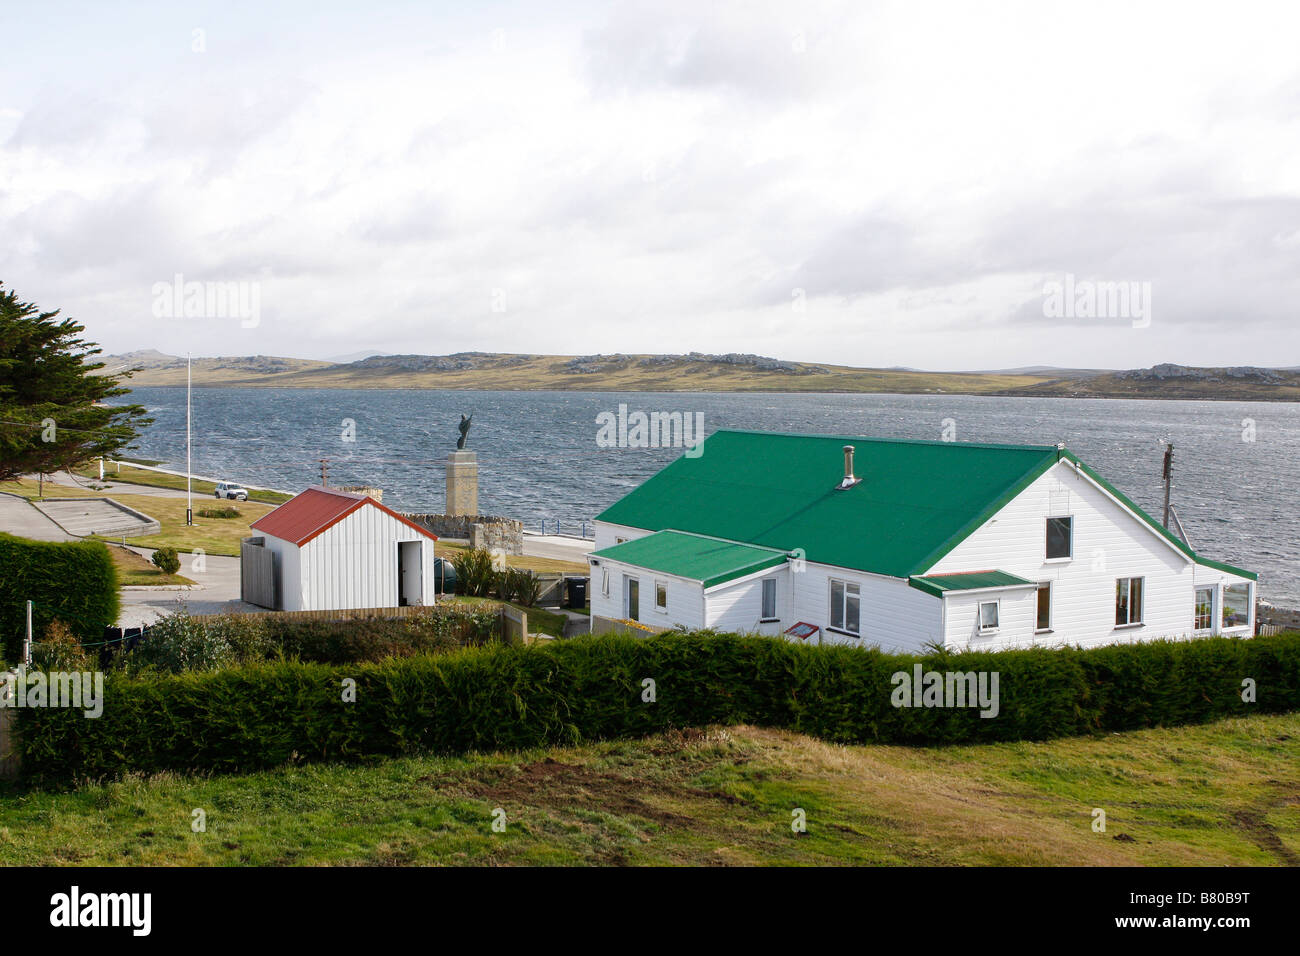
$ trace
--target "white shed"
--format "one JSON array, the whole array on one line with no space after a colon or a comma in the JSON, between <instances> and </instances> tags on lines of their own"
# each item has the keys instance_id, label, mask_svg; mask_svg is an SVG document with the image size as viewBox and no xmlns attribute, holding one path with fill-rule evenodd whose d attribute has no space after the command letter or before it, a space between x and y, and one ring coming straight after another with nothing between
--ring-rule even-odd
<instances>
[{"instance_id":1,"label":"white shed","mask_svg":"<svg viewBox=\"0 0 1300 956\"><path fill-rule=\"evenodd\" d=\"M251 524L255 536L244 541L241 551L244 599L285 611L379 608L434 603L434 555L437 536L371 498L324 487L311 487Z\"/></svg>"}]
</instances>

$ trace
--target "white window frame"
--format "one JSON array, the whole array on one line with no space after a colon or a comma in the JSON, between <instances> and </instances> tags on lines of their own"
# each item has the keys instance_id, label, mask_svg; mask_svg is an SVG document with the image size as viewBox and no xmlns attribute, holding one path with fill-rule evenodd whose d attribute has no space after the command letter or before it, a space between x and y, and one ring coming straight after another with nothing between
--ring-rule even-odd
<instances>
[{"instance_id":1,"label":"white window frame","mask_svg":"<svg viewBox=\"0 0 1300 956\"><path fill-rule=\"evenodd\" d=\"M1061 515L1049 515L1044 520L1044 563L1065 563L1073 560L1074 550L1074 514L1063 514ZM1048 533L1048 523L1055 520L1068 520L1070 529L1069 536L1069 553L1062 557L1049 557L1047 553Z\"/></svg>"},{"instance_id":2,"label":"white window frame","mask_svg":"<svg viewBox=\"0 0 1300 956\"><path fill-rule=\"evenodd\" d=\"M1218 619L1221 630L1234 630L1248 627L1254 616L1254 609L1256 598L1254 582L1246 581L1224 581L1219 597L1220 603ZM1228 625L1223 622L1223 611L1228 607L1227 598L1227 591L1232 587L1246 587L1247 622L1241 624Z\"/></svg>"},{"instance_id":3,"label":"white window frame","mask_svg":"<svg viewBox=\"0 0 1300 956\"><path fill-rule=\"evenodd\" d=\"M607 597L609 596L609 573L608 568L602 567L601 575L602 573L601 584L602 596Z\"/></svg>"},{"instance_id":4,"label":"white window frame","mask_svg":"<svg viewBox=\"0 0 1300 956\"><path fill-rule=\"evenodd\" d=\"M995 598L991 600L982 600L977 602L977 631L981 636L995 634L1000 631L1000 599ZM991 626L986 626L983 622L983 608L990 605L994 607L994 614L997 622Z\"/></svg>"},{"instance_id":5,"label":"white window frame","mask_svg":"<svg viewBox=\"0 0 1300 956\"><path fill-rule=\"evenodd\" d=\"M1127 623L1115 622L1114 629L1129 629L1143 626L1145 617L1145 601L1146 597L1145 576L1139 575L1116 578L1117 591L1116 598L1116 604L1112 609L1113 613L1118 610L1118 590L1121 582L1128 582L1128 615L1129 619ZM1140 590L1141 600L1138 610L1138 617L1135 621L1133 617L1132 594L1132 581L1141 581L1141 586Z\"/></svg>"},{"instance_id":6,"label":"white window frame","mask_svg":"<svg viewBox=\"0 0 1300 956\"><path fill-rule=\"evenodd\" d=\"M1035 625L1034 634L1044 634L1053 632L1054 601L1054 586L1052 581L1041 581L1037 583L1038 589L1035 594L1035 615L1034 619ZM1040 627L1038 621L1038 592L1045 588L1048 592L1048 620L1045 627Z\"/></svg>"},{"instance_id":7,"label":"white window frame","mask_svg":"<svg viewBox=\"0 0 1300 956\"><path fill-rule=\"evenodd\" d=\"M780 620L778 610L777 578L769 577L760 580L760 623L772 623ZM766 596L770 584L771 590L771 596L772 612L769 616L766 612Z\"/></svg>"},{"instance_id":8,"label":"white window frame","mask_svg":"<svg viewBox=\"0 0 1300 956\"><path fill-rule=\"evenodd\" d=\"M1194 588L1193 623L1193 631L1199 633L1210 633L1215 629L1217 596L1218 588L1213 585ZM1198 626L1199 607L1200 603L1196 597L1202 592L1208 592L1210 596L1208 603L1208 623L1205 627Z\"/></svg>"},{"instance_id":9,"label":"white window frame","mask_svg":"<svg viewBox=\"0 0 1300 956\"><path fill-rule=\"evenodd\" d=\"M668 591L668 582L657 578L654 582L654 607L657 612L662 613L667 613ZM663 593L663 603L660 605L659 598L661 589Z\"/></svg>"},{"instance_id":10,"label":"white window frame","mask_svg":"<svg viewBox=\"0 0 1300 956\"><path fill-rule=\"evenodd\" d=\"M828 620L832 622L827 629L834 632L857 638L861 637L862 620L861 583L844 579L828 578L828 607L829 611ZM854 631L848 629L847 624L848 617L847 612L850 587L856 589L858 630ZM835 619L834 588L836 584L842 585L842 602L839 609L842 624L838 625L833 624Z\"/></svg>"}]
</instances>

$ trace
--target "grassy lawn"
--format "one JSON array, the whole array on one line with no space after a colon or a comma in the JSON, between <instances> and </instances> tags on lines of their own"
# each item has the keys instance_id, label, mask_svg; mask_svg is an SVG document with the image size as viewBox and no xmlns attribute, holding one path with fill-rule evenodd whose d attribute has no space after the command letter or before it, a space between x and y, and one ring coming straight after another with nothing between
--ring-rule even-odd
<instances>
[{"instance_id":1,"label":"grassy lawn","mask_svg":"<svg viewBox=\"0 0 1300 956\"><path fill-rule=\"evenodd\" d=\"M164 573L151 562L135 552L116 546L109 545L109 551L118 572L119 586L191 585L195 583L190 579L178 574L169 575Z\"/></svg>"},{"instance_id":2,"label":"grassy lawn","mask_svg":"<svg viewBox=\"0 0 1300 956\"><path fill-rule=\"evenodd\" d=\"M578 562L524 555L505 555L506 566L544 573L563 573L587 575L590 569L585 561ZM438 554L453 561L457 554L469 550L468 545L440 539L437 545Z\"/></svg>"},{"instance_id":3,"label":"grassy lawn","mask_svg":"<svg viewBox=\"0 0 1300 956\"><path fill-rule=\"evenodd\" d=\"M186 479L182 477L136 468L124 463L118 469L116 465L105 464L105 481L137 484L183 491L186 491ZM276 492L249 490L249 500L277 504L287 501L291 496ZM191 486L195 495L212 496L216 485L212 482L194 480ZM73 470L76 475L98 481L99 467L97 462Z\"/></svg>"},{"instance_id":4,"label":"grassy lawn","mask_svg":"<svg viewBox=\"0 0 1300 956\"><path fill-rule=\"evenodd\" d=\"M159 520L162 531L154 535L127 538L127 543L146 548L173 547L186 553L200 548L209 554L238 556L240 538L250 535L249 524L274 509L273 505L256 502L220 502L211 496L194 498L195 523L191 528L185 524L186 502L184 498L99 492L70 486L54 486L46 483L46 497L111 497L123 504ZM203 518L198 516L199 509L232 504L241 512L240 517L233 519ZM0 483L0 491L7 491L32 499L37 499L38 487L34 481ZM107 539L121 541L120 536Z\"/></svg>"},{"instance_id":5,"label":"grassy lawn","mask_svg":"<svg viewBox=\"0 0 1300 956\"><path fill-rule=\"evenodd\" d=\"M1203 726L1047 742L938 748L835 746L790 733L746 727L676 732L640 740L506 755L392 760L365 766L301 766L239 777L155 777L50 792L0 785L0 860L17 865L68 864L690 864L1045 865L1298 865L1300 859L1300 714L1228 720ZM796 808L806 813L807 833L796 835L789 825ZM1107 811L1106 833L1092 832L1093 807ZM191 812L206 810L207 832L191 832ZM505 810L506 832L491 832L492 812Z\"/></svg>"},{"instance_id":6,"label":"grassy lawn","mask_svg":"<svg viewBox=\"0 0 1300 956\"><path fill-rule=\"evenodd\" d=\"M512 605L528 615L528 628L530 633L544 633L557 637L562 636L566 617L562 614L538 607L528 608ZM442 599L455 602L498 605L504 603L496 599L461 595L454 595Z\"/></svg>"}]
</instances>

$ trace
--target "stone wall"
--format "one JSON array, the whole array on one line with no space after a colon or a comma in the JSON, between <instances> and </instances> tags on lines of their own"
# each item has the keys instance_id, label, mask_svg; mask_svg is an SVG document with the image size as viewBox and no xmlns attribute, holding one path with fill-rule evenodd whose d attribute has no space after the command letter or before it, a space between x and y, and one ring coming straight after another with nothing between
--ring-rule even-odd
<instances>
[{"instance_id":1,"label":"stone wall","mask_svg":"<svg viewBox=\"0 0 1300 956\"><path fill-rule=\"evenodd\" d=\"M471 547L489 550L499 549L507 555L521 555L523 551L522 545L523 525L521 521L494 516L473 515L405 514L406 518L426 528L440 537L469 540Z\"/></svg>"}]
</instances>

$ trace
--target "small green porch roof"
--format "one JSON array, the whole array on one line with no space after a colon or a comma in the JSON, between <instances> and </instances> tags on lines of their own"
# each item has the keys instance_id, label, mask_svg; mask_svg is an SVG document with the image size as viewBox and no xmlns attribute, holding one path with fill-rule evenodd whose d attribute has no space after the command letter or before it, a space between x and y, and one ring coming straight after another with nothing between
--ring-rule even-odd
<instances>
[{"instance_id":1,"label":"small green porch roof","mask_svg":"<svg viewBox=\"0 0 1300 956\"><path fill-rule=\"evenodd\" d=\"M1036 586L1034 582L1000 570L986 570L984 571L909 577L909 585L926 593L941 597L947 592L1012 587Z\"/></svg>"},{"instance_id":2,"label":"small green porch roof","mask_svg":"<svg viewBox=\"0 0 1300 956\"><path fill-rule=\"evenodd\" d=\"M785 563L788 557L788 552L672 530L665 530L640 538L618 544L592 552L590 557L615 561L700 582L706 589L746 575Z\"/></svg>"}]
</instances>

